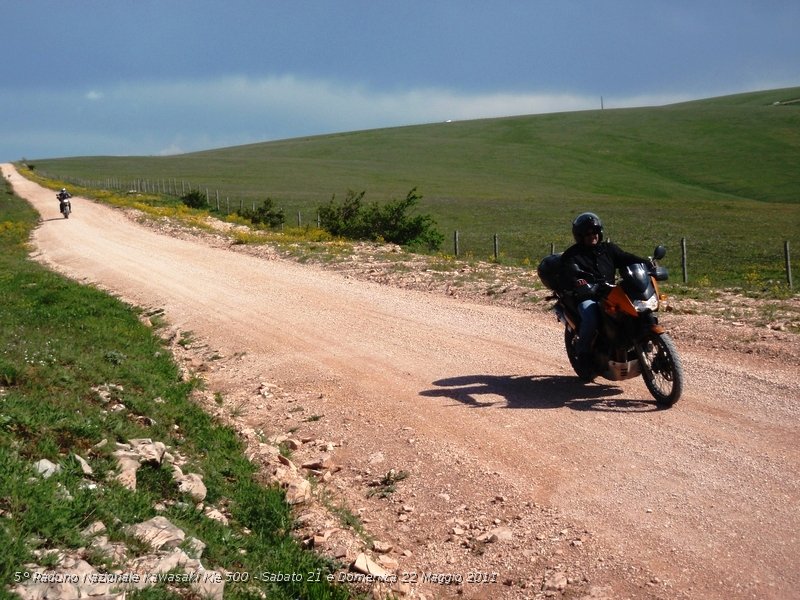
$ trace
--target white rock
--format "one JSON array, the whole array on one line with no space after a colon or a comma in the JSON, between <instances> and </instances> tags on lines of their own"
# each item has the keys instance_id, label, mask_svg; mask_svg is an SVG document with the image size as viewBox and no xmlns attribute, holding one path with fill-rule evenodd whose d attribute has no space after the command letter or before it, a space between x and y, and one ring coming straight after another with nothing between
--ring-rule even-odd
<instances>
[{"instance_id":1,"label":"white rock","mask_svg":"<svg viewBox=\"0 0 800 600\"><path fill-rule=\"evenodd\" d=\"M311 486L309 480L298 478L290 482L286 490L286 502L291 505L300 504L310 500L311 496Z\"/></svg>"},{"instance_id":2,"label":"white rock","mask_svg":"<svg viewBox=\"0 0 800 600\"><path fill-rule=\"evenodd\" d=\"M180 491L189 495L194 501L202 502L205 498L207 494L207 489L200 475L192 473L190 473L183 476L178 482Z\"/></svg>"},{"instance_id":3,"label":"white rock","mask_svg":"<svg viewBox=\"0 0 800 600\"><path fill-rule=\"evenodd\" d=\"M373 561L364 553L360 553L357 557L355 561L351 566L352 569L360 573L373 576L377 578L387 578L392 574L380 566Z\"/></svg>"},{"instance_id":4,"label":"white rock","mask_svg":"<svg viewBox=\"0 0 800 600\"><path fill-rule=\"evenodd\" d=\"M164 516L158 516L147 521L131 526L129 529L132 535L147 543L156 550L164 548L175 548L181 544L185 538L185 533L170 522Z\"/></svg>"},{"instance_id":5,"label":"white rock","mask_svg":"<svg viewBox=\"0 0 800 600\"><path fill-rule=\"evenodd\" d=\"M57 465L46 459L42 459L35 463L34 467L37 473L43 476L42 477L46 479L57 473L61 472L61 467Z\"/></svg>"},{"instance_id":6,"label":"white rock","mask_svg":"<svg viewBox=\"0 0 800 600\"><path fill-rule=\"evenodd\" d=\"M82 473L85 475L93 475L93 470L89 464L85 459L75 453L74 455L73 455L78 462L81 468Z\"/></svg>"}]
</instances>

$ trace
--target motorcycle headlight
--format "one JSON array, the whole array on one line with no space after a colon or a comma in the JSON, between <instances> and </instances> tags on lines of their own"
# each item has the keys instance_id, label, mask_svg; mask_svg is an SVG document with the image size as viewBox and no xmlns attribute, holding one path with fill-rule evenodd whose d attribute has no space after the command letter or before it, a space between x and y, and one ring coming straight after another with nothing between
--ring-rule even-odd
<instances>
[{"instance_id":1,"label":"motorcycle headlight","mask_svg":"<svg viewBox=\"0 0 800 600\"><path fill-rule=\"evenodd\" d=\"M654 311L658 309L659 301L657 295L653 294L651 297L645 300L637 300L633 301L634 306L638 312L642 312L646 310Z\"/></svg>"}]
</instances>

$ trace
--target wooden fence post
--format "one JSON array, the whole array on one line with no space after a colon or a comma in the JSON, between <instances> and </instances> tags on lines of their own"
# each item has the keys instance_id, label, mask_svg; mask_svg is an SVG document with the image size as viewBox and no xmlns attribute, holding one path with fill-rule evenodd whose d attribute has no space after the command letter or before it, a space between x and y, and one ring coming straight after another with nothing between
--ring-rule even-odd
<instances>
[{"instance_id":1,"label":"wooden fence post","mask_svg":"<svg viewBox=\"0 0 800 600\"><path fill-rule=\"evenodd\" d=\"M499 243L498 234L495 233L493 237L494 256L494 260L498 262L499 254Z\"/></svg>"},{"instance_id":2,"label":"wooden fence post","mask_svg":"<svg viewBox=\"0 0 800 600\"><path fill-rule=\"evenodd\" d=\"M688 283L688 271L687 260L686 241L685 237L681 239L681 248L682 256L681 260L683 277L683 283L686 284Z\"/></svg>"},{"instance_id":3,"label":"wooden fence post","mask_svg":"<svg viewBox=\"0 0 800 600\"><path fill-rule=\"evenodd\" d=\"M793 290L793 285L791 265L790 250L790 243L787 239L784 243L785 266L787 278L787 282L790 290Z\"/></svg>"},{"instance_id":4,"label":"wooden fence post","mask_svg":"<svg viewBox=\"0 0 800 600\"><path fill-rule=\"evenodd\" d=\"M459 257L459 234L458 230L454 230L454 253L455 257Z\"/></svg>"}]
</instances>

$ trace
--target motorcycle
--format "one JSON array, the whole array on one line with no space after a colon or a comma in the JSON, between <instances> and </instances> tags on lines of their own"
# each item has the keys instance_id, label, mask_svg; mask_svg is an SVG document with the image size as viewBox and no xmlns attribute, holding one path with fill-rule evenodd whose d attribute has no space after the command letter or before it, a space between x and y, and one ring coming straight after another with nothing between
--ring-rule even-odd
<instances>
[{"instance_id":1,"label":"motorcycle","mask_svg":"<svg viewBox=\"0 0 800 600\"><path fill-rule=\"evenodd\" d=\"M61 194L57 194L57 198L60 204L60 211L66 220L68 219L71 211L71 203L68 196L63 198Z\"/></svg>"},{"instance_id":2,"label":"motorcycle","mask_svg":"<svg viewBox=\"0 0 800 600\"><path fill-rule=\"evenodd\" d=\"M589 373L582 373L579 367L576 345L580 321L574 296L559 285L561 270L561 254L554 254L544 258L539 265L538 272L540 279L554 294L547 299L555 300L554 310L557 318L565 327L564 342L569 361L576 374L590 380L598 376L613 381L625 380L641 376L659 407L670 407L678 401L682 392L684 379L683 368L673 341L658 321L657 312L664 297L659 293L658 282L668 280L668 270L656 263L666 255L666 248L658 245L648 263L637 263L621 269L620 277L614 285L603 283L599 287L600 322L591 346L592 359ZM591 275L576 270L575 276L591 281Z\"/></svg>"}]
</instances>

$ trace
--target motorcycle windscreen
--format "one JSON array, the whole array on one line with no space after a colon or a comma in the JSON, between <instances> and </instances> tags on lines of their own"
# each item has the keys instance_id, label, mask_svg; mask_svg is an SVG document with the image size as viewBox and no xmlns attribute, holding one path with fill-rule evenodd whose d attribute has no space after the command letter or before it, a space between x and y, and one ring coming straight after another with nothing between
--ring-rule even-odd
<instances>
[{"instance_id":1,"label":"motorcycle windscreen","mask_svg":"<svg viewBox=\"0 0 800 600\"><path fill-rule=\"evenodd\" d=\"M640 263L626 266L622 271L622 280L621 284L627 295L633 300L645 300L651 297L655 292L650 275L649 271L646 265Z\"/></svg>"}]
</instances>

